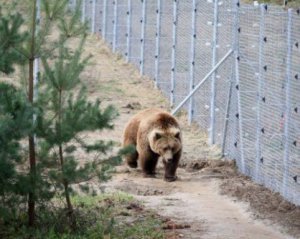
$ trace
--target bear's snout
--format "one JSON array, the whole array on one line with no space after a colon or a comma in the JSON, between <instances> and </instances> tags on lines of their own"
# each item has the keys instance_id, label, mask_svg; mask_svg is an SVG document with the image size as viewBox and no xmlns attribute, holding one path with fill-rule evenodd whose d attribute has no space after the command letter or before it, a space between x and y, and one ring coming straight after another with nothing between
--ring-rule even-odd
<instances>
[{"instance_id":1,"label":"bear's snout","mask_svg":"<svg viewBox=\"0 0 300 239\"><path fill-rule=\"evenodd\" d=\"M167 150L163 155L163 158L166 163L171 163L173 159L173 154L171 150Z\"/></svg>"},{"instance_id":2,"label":"bear's snout","mask_svg":"<svg viewBox=\"0 0 300 239\"><path fill-rule=\"evenodd\" d=\"M173 160L173 158L163 158L163 162L168 165L169 164L171 164Z\"/></svg>"},{"instance_id":3,"label":"bear's snout","mask_svg":"<svg viewBox=\"0 0 300 239\"><path fill-rule=\"evenodd\" d=\"M166 159L167 164L168 163L172 163L173 161L173 154L171 157L167 158Z\"/></svg>"}]
</instances>

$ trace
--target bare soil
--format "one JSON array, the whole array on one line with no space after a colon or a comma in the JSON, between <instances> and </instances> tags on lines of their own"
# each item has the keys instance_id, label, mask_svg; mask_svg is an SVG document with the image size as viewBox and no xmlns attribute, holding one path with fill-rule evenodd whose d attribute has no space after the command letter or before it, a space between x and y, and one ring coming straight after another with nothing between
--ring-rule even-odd
<instances>
[{"instance_id":1,"label":"bare soil","mask_svg":"<svg viewBox=\"0 0 300 239\"><path fill-rule=\"evenodd\" d=\"M215 146L208 146L206 134L194 125L188 125L185 115L181 114L179 118L183 131L184 152L178 171L178 180L172 183L163 181L163 167L159 164L156 178L143 178L140 169L130 169L125 164L118 166L116 172L111 181L101 185L93 185L100 190L108 192L117 191L123 191L133 195L138 199L144 202L146 208L153 209L167 221L165 226L167 238L227 239L241 239L252 238L269 239L300 238L300 208L284 200L280 195L254 183L246 177L237 172L234 162L222 159L219 148ZM159 90L154 89L153 81L140 75L135 67L125 62L120 55L114 54L99 37L93 36L88 40L86 52L94 55L93 62L84 73L84 77L89 90L90 100L100 98L104 105L113 104L118 110L120 115L116 121L114 131L96 132L86 135L105 139L111 139L121 144L123 128L130 117L140 110L151 107L157 107L169 110L169 106L167 101Z\"/></svg>"}]
</instances>

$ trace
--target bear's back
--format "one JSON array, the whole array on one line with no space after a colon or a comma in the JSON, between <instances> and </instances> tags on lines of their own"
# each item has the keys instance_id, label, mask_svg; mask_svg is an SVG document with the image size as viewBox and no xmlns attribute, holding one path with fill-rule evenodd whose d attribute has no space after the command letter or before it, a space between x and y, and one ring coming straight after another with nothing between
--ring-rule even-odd
<instances>
[{"instance_id":1,"label":"bear's back","mask_svg":"<svg viewBox=\"0 0 300 239\"><path fill-rule=\"evenodd\" d=\"M149 129L158 128L164 130L171 128L169 127L174 127L179 128L179 125L177 121L172 115L165 111L157 108L153 108L142 111L136 115L136 119L141 123L140 127Z\"/></svg>"}]
</instances>

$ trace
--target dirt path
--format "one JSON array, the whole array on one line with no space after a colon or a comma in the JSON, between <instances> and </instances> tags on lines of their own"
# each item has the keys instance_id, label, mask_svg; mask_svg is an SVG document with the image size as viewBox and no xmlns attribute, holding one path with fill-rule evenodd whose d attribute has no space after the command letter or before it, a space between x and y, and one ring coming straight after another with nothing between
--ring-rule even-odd
<instances>
[{"instance_id":1,"label":"dirt path","mask_svg":"<svg viewBox=\"0 0 300 239\"><path fill-rule=\"evenodd\" d=\"M254 238L265 239L293 238L279 232L278 228L253 220L248 212L246 212L247 207L241 203L236 202L229 198L218 194L219 179L213 179L213 175L207 175L203 172L196 174L187 173L181 168L178 173L180 177L179 181L172 183L163 182L160 177L162 174L155 179L141 178L139 172L121 173L115 176L112 182L110 182L105 186L110 190L120 190L131 193L144 202L147 207L157 210L162 215L168 217L177 222L183 225L189 225L192 227L185 229L177 230L178 236L187 239L218 239L216 238L225 239L250 239Z\"/></svg>"},{"instance_id":2,"label":"dirt path","mask_svg":"<svg viewBox=\"0 0 300 239\"><path fill-rule=\"evenodd\" d=\"M179 180L171 183L163 182L162 177L162 170L160 166L157 178L142 178L140 170L130 170L122 164L118 169L112 181L100 187L107 191L121 190L134 195L145 202L146 207L153 208L162 215L171 218L179 223L190 225L191 227L174 231L174 238L235 239L257 238L262 239L274 239L293 238L283 233L284 229L279 227L272 222L254 220L253 214L248 210L248 206L234 199L219 194L220 185L224 176L220 169L203 167L204 169L190 172L183 167L178 170ZM159 91L153 89L153 83L147 79L140 77L135 68L125 63L120 57L113 55L101 40L94 37L88 41L87 52L94 55L93 63L88 68L84 75L87 79L87 83L91 99L98 97L103 101L103 105L112 104L118 108L120 115L115 123L115 130L111 132L95 132L94 136L121 142L123 127L130 117L139 110L150 107L160 107L168 110L168 104ZM188 126L183 115L180 119L183 129L184 152L181 166L185 166L196 160L213 160L220 158L220 151L215 147L208 147L205 140L205 135L194 126ZM200 164L193 164L192 168L202 168ZM231 165L228 170L234 170Z\"/></svg>"}]
</instances>

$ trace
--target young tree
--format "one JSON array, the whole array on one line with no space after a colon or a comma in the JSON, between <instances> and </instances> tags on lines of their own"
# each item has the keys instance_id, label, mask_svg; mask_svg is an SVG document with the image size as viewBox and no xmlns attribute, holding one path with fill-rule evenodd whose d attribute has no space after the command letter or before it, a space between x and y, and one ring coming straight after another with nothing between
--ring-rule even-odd
<instances>
[{"instance_id":1,"label":"young tree","mask_svg":"<svg viewBox=\"0 0 300 239\"><path fill-rule=\"evenodd\" d=\"M79 5L72 15L68 12L67 4L68 0L40 0L42 21L41 19L41 23L37 17L37 0L27 0L26 3L20 3L23 9L24 14L27 14L26 29L30 34L24 47L18 47L19 52L25 57L28 68L28 75L27 80L24 81L27 87L28 101L33 105L39 108L43 107L38 106L34 100L35 96L34 90L36 86L34 84L34 61L38 58L52 58L55 51L59 46L73 37L81 34L85 34L86 29L85 25L82 25L79 20L80 16ZM29 156L30 173L29 171L31 189L28 195L28 225L33 226L35 222L35 206L38 195L36 194L44 194L39 187L43 184L37 185L37 184L42 175L42 165L37 165L37 153L34 131L28 137ZM57 30L60 34L55 34Z\"/></svg>"},{"instance_id":2,"label":"young tree","mask_svg":"<svg viewBox=\"0 0 300 239\"><path fill-rule=\"evenodd\" d=\"M78 184L97 176L104 178L105 174L110 170L111 166L120 162L120 157L112 157L108 159L93 156L93 160L89 160L84 162L80 162L81 158L76 156L79 150L84 150L86 154L90 154L95 151L105 154L112 149L113 142L97 141L88 144L80 138L79 133L89 131L101 130L106 128L111 129L113 126L111 122L117 115L115 110L111 105L102 111L100 108L100 102L98 99L95 103L88 102L85 88L80 79L80 74L87 62L88 58L81 60L82 47L85 40L83 36L80 42L79 46L75 52L71 54L66 46L62 43L59 49L57 60L51 65L46 58L42 58L44 69L45 71L42 79L43 89L40 99L39 104L43 106L43 112L38 119L39 129L38 137L42 139L43 148L43 155L48 155L48 166L52 160L52 168L49 172L52 181L55 182L56 188L63 188L63 193L65 197L67 205L68 213L72 220L73 208L70 197L71 188L70 184Z\"/></svg>"}]
</instances>

